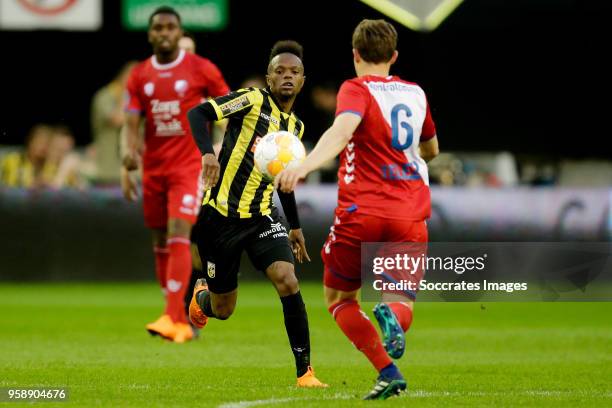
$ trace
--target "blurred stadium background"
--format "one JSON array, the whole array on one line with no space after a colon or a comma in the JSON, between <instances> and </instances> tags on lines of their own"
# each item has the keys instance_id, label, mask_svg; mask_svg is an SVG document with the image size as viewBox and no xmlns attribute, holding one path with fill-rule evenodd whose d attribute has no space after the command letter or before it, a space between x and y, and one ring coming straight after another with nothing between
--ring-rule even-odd
<instances>
[{"instance_id":1,"label":"blurred stadium background","mask_svg":"<svg viewBox=\"0 0 612 408\"><path fill-rule=\"evenodd\" d=\"M306 86L295 109L306 123L305 143L311 147L333 118L336 91L341 82L354 74L349 51L352 28L363 18L397 18L400 58L393 71L420 84L427 92L437 125L442 153L431 165L434 213L430 224L433 241L510 241L609 240L612 232L612 158L606 137L607 92L610 82L605 50L609 46L606 25L612 9L607 2L562 0L370 1L341 0L332 9L322 0L299 4L278 1L246 2L223 0L158 1L148 0L103 1L99 0L2 0L0 10L0 36L5 52L2 93L5 103L0 128L0 161L15 152L22 152L31 129L69 135L51 146L43 159L52 164L49 178L28 187L4 184L0 188L0 219L2 224L0 280L42 279L46 280L153 279L148 232L143 228L140 206L124 202L117 186L117 142L98 135L100 108L94 102L94 94L108 85L126 62L145 59L151 53L143 26L151 9L161 3L183 7L186 26L195 38L198 53L211 59L220 67L232 88L261 79L270 46L278 39L293 38L305 45ZM311 254L317 254L327 232L335 197L335 168L333 162L327 170L311 176L297 193ZM317 257L305 268L314 279L320 276L321 264Z\"/></svg>"}]
</instances>

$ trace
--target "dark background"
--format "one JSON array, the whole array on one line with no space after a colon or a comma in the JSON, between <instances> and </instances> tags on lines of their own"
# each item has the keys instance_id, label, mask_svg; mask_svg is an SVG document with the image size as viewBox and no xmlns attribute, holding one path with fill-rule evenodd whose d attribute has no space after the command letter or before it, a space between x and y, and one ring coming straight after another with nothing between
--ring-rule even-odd
<instances>
[{"instance_id":1,"label":"dark background","mask_svg":"<svg viewBox=\"0 0 612 408\"><path fill-rule=\"evenodd\" d=\"M610 137L607 125L610 66L610 22L612 5L605 1L537 0L466 0L434 33L417 33L398 25L400 58L392 72L420 84L427 93L437 125L442 148L446 150L477 151L508 150L518 154L531 153L553 157L610 157L610 152L601 146ZM143 59L151 54L145 32L125 32L120 25L120 1L104 1L104 24L99 32L62 32L58 31L0 32L2 48L2 91L3 107L0 122L0 144L20 144L30 126L39 122L64 123L74 130L79 144L89 144L89 105L92 94L111 79L122 63L130 59ZM224 31L213 33L197 33L198 52L214 61L222 70L231 87L237 87L247 75L265 71L269 50L276 39L295 38L304 45L308 93L314 84L330 80L337 85L353 74L350 40L353 28L363 18L382 18L382 14L355 0L290 2L232 0L230 4L230 22ZM306 96L302 96L296 109L308 124L311 109Z\"/></svg>"}]
</instances>

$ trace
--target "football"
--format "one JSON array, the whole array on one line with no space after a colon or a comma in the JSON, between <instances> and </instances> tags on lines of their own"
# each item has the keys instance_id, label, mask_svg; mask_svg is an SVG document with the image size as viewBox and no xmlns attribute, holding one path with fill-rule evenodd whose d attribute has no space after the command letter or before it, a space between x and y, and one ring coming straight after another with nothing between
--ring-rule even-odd
<instances>
[{"instance_id":1,"label":"football","mask_svg":"<svg viewBox=\"0 0 612 408\"><path fill-rule=\"evenodd\" d=\"M286 169L295 168L304 160L305 154L305 149L298 137L287 131L270 132L258 141L254 154L255 166L269 179L273 179L281 170Z\"/></svg>"}]
</instances>

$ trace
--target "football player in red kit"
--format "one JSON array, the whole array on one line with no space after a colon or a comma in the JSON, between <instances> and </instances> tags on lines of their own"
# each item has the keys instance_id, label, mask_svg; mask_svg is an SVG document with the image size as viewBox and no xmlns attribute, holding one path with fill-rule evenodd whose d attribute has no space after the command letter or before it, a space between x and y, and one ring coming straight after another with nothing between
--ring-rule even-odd
<instances>
[{"instance_id":1,"label":"football player in red kit","mask_svg":"<svg viewBox=\"0 0 612 408\"><path fill-rule=\"evenodd\" d=\"M153 55L135 67L131 73L127 87L128 96L126 129L127 141L127 151L123 159L125 170L136 170L142 163L143 177L143 201L145 224L152 230L156 273L157 277L166 297L166 308L160 318L146 326L148 332L181 343L189 340L194 336L185 312L184 298L189 282L191 271L190 234L192 225L196 220L202 199L201 170L201 156L192 136L186 113L201 102L202 98L226 95L229 89L219 69L209 60L184 51L178 45L182 32L180 15L171 7L160 7L153 12L149 21L148 37L153 49ZM134 199L136 186L126 171L122 180L124 195L129 199ZM143 119L145 123L144 144L140 136L140 124Z\"/></svg>"},{"instance_id":2,"label":"football player in red kit","mask_svg":"<svg viewBox=\"0 0 612 408\"><path fill-rule=\"evenodd\" d=\"M391 24L383 20L363 20L355 29L352 40L354 63L357 77L344 82L338 92L336 118L333 124L324 134L299 168L280 172L274 183L284 192L293 191L298 181L340 153L341 161L338 173L338 203L331 232L323 248L325 298L330 312L343 332L358 349L363 352L379 373L375 388L364 398L369 399L385 399L406 389L406 381L390 357L398 358L404 351L404 334L412 322L413 297L405 302L378 303L374 311L383 333L384 345L373 325L361 310L357 298L361 283L361 242L427 242L427 231L425 221L430 215L430 196L427 163L439 153L435 127L424 91L418 85L389 74L390 68L397 58L397 32Z\"/></svg>"}]
</instances>

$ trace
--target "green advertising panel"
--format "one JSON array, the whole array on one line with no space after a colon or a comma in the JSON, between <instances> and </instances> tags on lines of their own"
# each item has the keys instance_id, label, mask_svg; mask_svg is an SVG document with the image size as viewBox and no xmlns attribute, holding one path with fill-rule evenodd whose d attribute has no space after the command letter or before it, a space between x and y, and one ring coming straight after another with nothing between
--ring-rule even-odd
<instances>
[{"instance_id":1,"label":"green advertising panel","mask_svg":"<svg viewBox=\"0 0 612 408\"><path fill-rule=\"evenodd\" d=\"M122 20L124 28L131 30L146 30L148 27L148 19L152 12L157 8L164 5L174 7L181 16L183 27L191 31L214 30L221 30L226 26L228 18L228 0L123 0L122 11Z\"/></svg>"}]
</instances>

